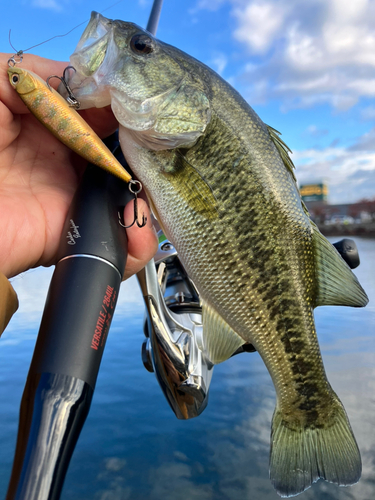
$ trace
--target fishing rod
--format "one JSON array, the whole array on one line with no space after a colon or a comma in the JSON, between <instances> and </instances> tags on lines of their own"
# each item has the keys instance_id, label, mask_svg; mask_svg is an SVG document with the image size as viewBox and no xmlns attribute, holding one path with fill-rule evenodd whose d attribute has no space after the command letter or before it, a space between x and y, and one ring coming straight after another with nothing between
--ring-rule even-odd
<instances>
[{"instance_id":1,"label":"fishing rod","mask_svg":"<svg viewBox=\"0 0 375 500\"><path fill-rule=\"evenodd\" d=\"M160 18L163 2L163 0L154 0L148 21L146 28L152 35L156 35L157 30Z\"/></svg>"},{"instance_id":2,"label":"fishing rod","mask_svg":"<svg viewBox=\"0 0 375 500\"><path fill-rule=\"evenodd\" d=\"M59 500L71 457L90 408L100 364L108 333L115 309L127 257L127 241L126 232L118 215L129 200L130 195L123 182L93 165L89 164L72 202L61 237L57 263L51 281L33 356L21 402L19 425L15 455L6 500ZM161 12L162 0L155 0L147 27L155 32ZM108 139L107 144L119 161L128 169L116 135Z\"/></svg>"},{"instance_id":3,"label":"fishing rod","mask_svg":"<svg viewBox=\"0 0 375 500\"><path fill-rule=\"evenodd\" d=\"M13 468L6 500L54 500L59 498L69 463L81 430L89 411L102 356L115 307L126 263L127 231L120 225L118 216L129 199L124 183L93 165L89 165L74 198L62 233L57 263L51 281L33 356L21 402L19 428Z\"/></svg>"}]
</instances>

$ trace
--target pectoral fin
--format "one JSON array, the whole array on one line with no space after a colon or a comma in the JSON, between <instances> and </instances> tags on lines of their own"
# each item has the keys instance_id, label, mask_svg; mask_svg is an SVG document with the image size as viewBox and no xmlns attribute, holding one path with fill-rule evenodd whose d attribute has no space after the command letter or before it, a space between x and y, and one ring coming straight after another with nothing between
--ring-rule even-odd
<instances>
[{"instance_id":1,"label":"pectoral fin","mask_svg":"<svg viewBox=\"0 0 375 500\"><path fill-rule=\"evenodd\" d=\"M208 183L204 178L194 167L178 149L174 153L173 171L169 172L165 172L165 174L173 185L174 188L194 211L210 219L214 219L218 216L217 201L211 188Z\"/></svg>"},{"instance_id":2,"label":"pectoral fin","mask_svg":"<svg viewBox=\"0 0 375 500\"><path fill-rule=\"evenodd\" d=\"M203 347L213 364L217 364L222 362L229 358L239 347L245 343L245 340L236 333L220 315L216 312L214 308L203 301L202 309L203 315Z\"/></svg>"},{"instance_id":3,"label":"pectoral fin","mask_svg":"<svg viewBox=\"0 0 375 500\"><path fill-rule=\"evenodd\" d=\"M315 303L315 307L322 305L338 305L345 306L364 307L368 302L368 297L354 274L335 248L319 231L317 227L313 224L314 233L313 233L315 256L317 287L317 293Z\"/></svg>"}]
</instances>

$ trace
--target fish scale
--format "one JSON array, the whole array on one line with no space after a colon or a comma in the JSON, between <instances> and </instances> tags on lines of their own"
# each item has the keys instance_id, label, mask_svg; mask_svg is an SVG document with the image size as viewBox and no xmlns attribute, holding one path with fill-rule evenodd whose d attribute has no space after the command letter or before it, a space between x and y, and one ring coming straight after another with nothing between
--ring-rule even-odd
<instances>
[{"instance_id":1,"label":"fish scale","mask_svg":"<svg viewBox=\"0 0 375 500\"><path fill-rule=\"evenodd\" d=\"M202 301L203 321L203 342L206 355L215 363L227 360L245 341L253 344L266 364L275 386L277 399L271 432L270 478L280 496L293 496L303 491L320 477L343 486L358 482L361 471L360 454L343 406L327 381L314 324L313 307L327 304L365 306L368 299L354 275L332 245L320 234L300 199L287 146L281 140L278 132L264 124L254 111L236 91L208 67L172 46L162 43L134 24L120 21L111 21L94 12L70 61L76 70L69 83L84 106L110 104L120 124L120 142L127 160L146 190L153 209L166 235L177 249L179 257L198 290ZM106 54L101 56L102 68L96 69L97 54L103 54L103 40L106 40ZM137 48L136 40L142 35L142 46Z\"/></svg>"}]
</instances>

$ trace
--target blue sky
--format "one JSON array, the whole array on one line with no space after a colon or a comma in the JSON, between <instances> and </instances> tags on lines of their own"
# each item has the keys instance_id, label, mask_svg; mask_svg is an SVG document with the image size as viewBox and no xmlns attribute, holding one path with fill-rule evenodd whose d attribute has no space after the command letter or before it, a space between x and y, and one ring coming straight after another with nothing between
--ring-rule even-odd
<instances>
[{"instance_id":1,"label":"blue sky","mask_svg":"<svg viewBox=\"0 0 375 500\"><path fill-rule=\"evenodd\" d=\"M280 131L284 140L292 150L298 182L302 183L326 180L329 186L331 203L354 202L364 197L375 198L375 0L165 0L158 35L160 39L185 51L213 68L232 84L247 100L265 122ZM17 49L25 49L55 35L64 34L80 23L84 23L68 35L35 48L30 52L49 58L68 60L78 41L92 10L102 12L106 17L127 20L145 27L153 0L125 0L113 6L114 0L13 0L3 3L0 24L1 51L9 53L8 31L12 29L11 41Z\"/></svg>"}]
</instances>

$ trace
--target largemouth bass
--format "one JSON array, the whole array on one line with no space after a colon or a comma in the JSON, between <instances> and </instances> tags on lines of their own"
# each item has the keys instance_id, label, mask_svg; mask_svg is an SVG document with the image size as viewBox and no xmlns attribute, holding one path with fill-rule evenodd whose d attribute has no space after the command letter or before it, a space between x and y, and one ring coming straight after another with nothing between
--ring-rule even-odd
<instances>
[{"instance_id":1,"label":"largemouth bass","mask_svg":"<svg viewBox=\"0 0 375 500\"><path fill-rule=\"evenodd\" d=\"M303 491L320 478L342 485L351 485L359 480L361 472L360 454L343 406L327 380L319 348L314 322L313 309L320 305L366 306L368 299L357 279L333 246L321 235L301 201L287 147L274 129L265 125L244 99L212 70L183 52L154 38L146 31L132 23L109 20L94 12L70 60L77 71L68 82L84 107L111 105L120 125L120 140L126 159L145 187L154 211L200 294L203 308L203 346L214 364L227 360L244 342L253 344L266 364L276 389L277 401L272 423L270 466L271 481L281 496L293 496Z\"/></svg>"},{"instance_id":2,"label":"largemouth bass","mask_svg":"<svg viewBox=\"0 0 375 500\"><path fill-rule=\"evenodd\" d=\"M31 71L17 67L9 67L8 74L10 83L19 95L28 108L41 123L56 137L63 143L82 157L127 182L131 181L131 177L84 119L72 108L68 104L66 100L62 98L60 94L48 86L43 79Z\"/></svg>"}]
</instances>

